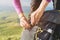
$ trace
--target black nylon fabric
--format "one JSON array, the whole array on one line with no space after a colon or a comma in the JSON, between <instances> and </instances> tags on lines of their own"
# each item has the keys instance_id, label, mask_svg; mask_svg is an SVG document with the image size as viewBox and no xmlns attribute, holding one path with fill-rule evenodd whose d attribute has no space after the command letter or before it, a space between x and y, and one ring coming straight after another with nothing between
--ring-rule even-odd
<instances>
[{"instance_id":1,"label":"black nylon fabric","mask_svg":"<svg viewBox=\"0 0 60 40\"><path fill-rule=\"evenodd\" d=\"M58 24L60 24L60 12L57 10L49 10L51 11L46 11L41 18L42 21L47 21L52 22Z\"/></svg>"},{"instance_id":2,"label":"black nylon fabric","mask_svg":"<svg viewBox=\"0 0 60 40\"><path fill-rule=\"evenodd\" d=\"M44 12L43 17L42 15L41 19L37 25L38 26L42 28L42 29L46 29L47 28L46 25L51 22L51 23L55 23L56 25L56 27L53 34L49 40L58 40L59 39L60 40L60 11L56 10L52 10ZM50 24L50 26L51 26L51 25Z\"/></svg>"}]
</instances>

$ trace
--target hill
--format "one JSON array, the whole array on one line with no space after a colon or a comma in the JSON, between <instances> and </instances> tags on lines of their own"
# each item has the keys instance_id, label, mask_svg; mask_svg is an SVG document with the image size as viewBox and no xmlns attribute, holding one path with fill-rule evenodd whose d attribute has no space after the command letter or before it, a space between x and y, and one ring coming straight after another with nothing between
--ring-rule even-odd
<instances>
[{"instance_id":1,"label":"hill","mask_svg":"<svg viewBox=\"0 0 60 40\"><path fill-rule=\"evenodd\" d=\"M16 12L12 11L14 12L10 12L4 11L2 12L0 12L0 40L20 40L20 36L22 29L20 25L19 24L19 19Z\"/></svg>"}]
</instances>

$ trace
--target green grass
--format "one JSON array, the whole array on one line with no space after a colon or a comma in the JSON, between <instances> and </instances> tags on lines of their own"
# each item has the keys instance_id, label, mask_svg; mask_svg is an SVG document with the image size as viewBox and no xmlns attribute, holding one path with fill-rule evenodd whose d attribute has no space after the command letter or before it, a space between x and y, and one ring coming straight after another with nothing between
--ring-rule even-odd
<instances>
[{"instance_id":1,"label":"green grass","mask_svg":"<svg viewBox=\"0 0 60 40\"><path fill-rule=\"evenodd\" d=\"M20 40L20 37L22 36L20 36L23 28L19 25L19 20L17 14L14 12L0 12L0 40Z\"/></svg>"}]
</instances>

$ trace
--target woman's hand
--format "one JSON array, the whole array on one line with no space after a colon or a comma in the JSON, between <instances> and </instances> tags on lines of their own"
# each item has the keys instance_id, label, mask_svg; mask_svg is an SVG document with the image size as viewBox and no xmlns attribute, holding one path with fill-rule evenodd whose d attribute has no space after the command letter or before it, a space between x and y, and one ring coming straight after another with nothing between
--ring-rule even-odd
<instances>
[{"instance_id":1,"label":"woman's hand","mask_svg":"<svg viewBox=\"0 0 60 40\"><path fill-rule=\"evenodd\" d=\"M40 5L37 9L37 10L32 13L31 14L31 24L34 25L38 23L40 19L43 14L45 9L49 2L46 0L42 0L42 1Z\"/></svg>"},{"instance_id":2,"label":"woman's hand","mask_svg":"<svg viewBox=\"0 0 60 40\"><path fill-rule=\"evenodd\" d=\"M13 5L20 19L20 25L26 29L30 29L30 27L31 27L26 18L24 15L21 4L20 0L13 0Z\"/></svg>"},{"instance_id":3,"label":"woman's hand","mask_svg":"<svg viewBox=\"0 0 60 40\"><path fill-rule=\"evenodd\" d=\"M37 23L39 19L40 14L39 16L36 12L33 12L31 15L31 24L33 25L37 24Z\"/></svg>"},{"instance_id":4,"label":"woman's hand","mask_svg":"<svg viewBox=\"0 0 60 40\"><path fill-rule=\"evenodd\" d=\"M27 20L23 14L20 14L20 25L26 29L30 30L31 28L31 27Z\"/></svg>"}]
</instances>

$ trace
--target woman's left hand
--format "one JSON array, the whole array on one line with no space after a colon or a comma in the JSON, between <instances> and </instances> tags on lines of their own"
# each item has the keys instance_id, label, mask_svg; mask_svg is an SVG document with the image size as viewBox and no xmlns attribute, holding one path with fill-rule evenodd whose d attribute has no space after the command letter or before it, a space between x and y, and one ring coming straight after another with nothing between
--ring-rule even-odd
<instances>
[{"instance_id":1,"label":"woman's left hand","mask_svg":"<svg viewBox=\"0 0 60 40\"><path fill-rule=\"evenodd\" d=\"M31 15L31 25L35 25L38 21L39 19L39 15L37 13L33 12Z\"/></svg>"}]
</instances>

